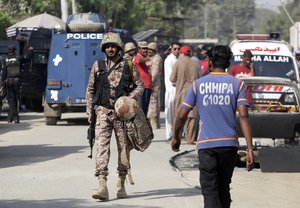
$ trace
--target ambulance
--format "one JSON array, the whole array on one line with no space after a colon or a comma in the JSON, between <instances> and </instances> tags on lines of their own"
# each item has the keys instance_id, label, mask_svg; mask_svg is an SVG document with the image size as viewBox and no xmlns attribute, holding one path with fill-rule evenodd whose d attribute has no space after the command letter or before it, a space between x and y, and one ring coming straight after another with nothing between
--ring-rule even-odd
<instances>
[{"instance_id":1,"label":"ambulance","mask_svg":"<svg viewBox=\"0 0 300 208\"><path fill-rule=\"evenodd\" d=\"M252 61L254 62L255 76L276 77L287 78L299 83L299 70L298 72L296 61L291 50L291 46L287 42L280 40L280 35L277 33L273 33L269 34L261 34L257 35L241 34L236 35L236 39L231 42L230 47L233 53L233 59L231 65L239 64L242 60L243 53L247 50L251 51L253 55Z\"/></svg>"},{"instance_id":2,"label":"ambulance","mask_svg":"<svg viewBox=\"0 0 300 208\"><path fill-rule=\"evenodd\" d=\"M231 66L241 63L243 53L247 50L251 51L253 55L252 60L254 64L254 77L242 78L249 87L250 85L253 101L253 105L249 111L253 134L253 137L268 138L276 139L277 138L283 138L287 140L293 140L300 132L300 121L299 102L300 98L299 91L299 73L295 59L290 48L289 44L284 41L280 40L280 35L277 33L261 34L256 35L248 34L240 34L236 35L236 39L232 41L229 45L233 53L233 57L231 61ZM243 134L239 131L240 137Z\"/></svg>"}]
</instances>

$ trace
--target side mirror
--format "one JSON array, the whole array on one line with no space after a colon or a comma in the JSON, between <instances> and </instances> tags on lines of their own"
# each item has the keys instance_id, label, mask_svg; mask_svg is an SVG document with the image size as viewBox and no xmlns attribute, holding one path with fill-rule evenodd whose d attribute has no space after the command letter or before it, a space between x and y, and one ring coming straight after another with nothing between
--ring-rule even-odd
<instances>
[{"instance_id":1,"label":"side mirror","mask_svg":"<svg viewBox=\"0 0 300 208\"><path fill-rule=\"evenodd\" d=\"M287 74L286 72L286 76L293 81L296 81L296 77L295 72L294 70L290 70Z\"/></svg>"}]
</instances>

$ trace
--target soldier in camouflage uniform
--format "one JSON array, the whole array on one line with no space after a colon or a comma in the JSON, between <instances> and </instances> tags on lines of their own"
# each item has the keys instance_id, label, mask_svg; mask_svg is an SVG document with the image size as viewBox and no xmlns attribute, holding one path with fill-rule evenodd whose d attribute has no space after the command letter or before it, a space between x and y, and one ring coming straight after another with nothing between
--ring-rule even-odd
<instances>
[{"instance_id":1,"label":"soldier in camouflage uniform","mask_svg":"<svg viewBox=\"0 0 300 208\"><path fill-rule=\"evenodd\" d=\"M152 42L148 44L148 56L149 56L151 60L147 63L150 68L150 70L152 78L152 86L153 84L152 92L148 109L148 115L146 115L150 118L150 122L153 129L157 129L160 128L159 120L160 118L159 98L160 90L160 77L162 74L162 59L158 53L157 55L157 44L154 42Z\"/></svg>"},{"instance_id":2,"label":"soldier in camouflage uniform","mask_svg":"<svg viewBox=\"0 0 300 208\"><path fill-rule=\"evenodd\" d=\"M127 196L124 185L127 173L130 167L129 160L129 152L130 148L127 142L127 137L124 124L116 114L114 107L115 100L124 94L120 95L118 89L119 84L121 84L121 79L126 68L128 60L122 58L119 53L123 48L123 44L118 34L110 32L105 34L102 41L101 49L106 55L105 59L101 60L105 67L105 73L108 84L105 84L100 87L96 86L98 82L100 74L100 70L102 70L100 62L96 61L93 66L91 71L86 93L87 109L88 119L91 123L92 112L92 108L94 108L96 115L96 124L95 133L96 137L95 141L96 153L95 157L96 163L96 169L95 176L97 176L99 180L99 190L91 196L95 199L108 200L109 198L108 192L106 184L108 172L108 165L110 153L110 143L112 135L112 131L114 130L118 149L118 167L119 179L117 187L117 198L123 198ZM142 94L144 89L143 83L136 68L132 64L131 75L128 79L131 81L130 86L135 86L132 90L126 89L129 97L138 100ZM101 89L101 97L98 97L98 89ZM108 71L111 71L107 77Z\"/></svg>"},{"instance_id":3,"label":"soldier in camouflage uniform","mask_svg":"<svg viewBox=\"0 0 300 208\"><path fill-rule=\"evenodd\" d=\"M135 45L133 44L135 43L129 42L125 44L124 49L124 53L125 53L123 57L127 59L133 60L134 56L136 55L137 49Z\"/></svg>"}]
</instances>

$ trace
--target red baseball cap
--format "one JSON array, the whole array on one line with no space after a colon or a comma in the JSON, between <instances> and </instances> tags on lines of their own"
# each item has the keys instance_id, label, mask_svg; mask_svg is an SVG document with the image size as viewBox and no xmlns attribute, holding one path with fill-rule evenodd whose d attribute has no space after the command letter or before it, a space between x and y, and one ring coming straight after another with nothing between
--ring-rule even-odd
<instances>
[{"instance_id":1,"label":"red baseball cap","mask_svg":"<svg viewBox=\"0 0 300 208\"><path fill-rule=\"evenodd\" d=\"M180 48L179 53L183 53L187 55L190 55L191 53L191 48L189 46L185 45L186 46L183 46Z\"/></svg>"}]
</instances>

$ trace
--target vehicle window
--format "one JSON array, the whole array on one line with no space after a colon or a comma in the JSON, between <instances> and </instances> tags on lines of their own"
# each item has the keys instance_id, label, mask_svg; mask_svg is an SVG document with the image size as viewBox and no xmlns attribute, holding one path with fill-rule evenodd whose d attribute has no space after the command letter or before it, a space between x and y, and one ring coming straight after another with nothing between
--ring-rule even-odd
<instances>
[{"instance_id":1,"label":"vehicle window","mask_svg":"<svg viewBox=\"0 0 300 208\"><path fill-rule=\"evenodd\" d=\"M97 43L91 43L91 47L94 48L99 48L99 44Z\"/></svg>"},{"instance_id":2,"label":"vehicle window","mask_svg":"<svg viewBox=\"0 0 300 208\"><path fill-rule=\"evenodd\" d=\"M93 22L98 23L99 21L99 19L97 15L89 15L88 18L90 20Z\"/></svg>"},{"instance_id":3,"label":"vehicle window","mask_svg":"<svg viewBox=\"0 0 300 208\"><path fill-rule=\"evenodd\" d=\"M72 43L72 48L80 48L80 44L78 43Z\"/></svg>"},{"instance_id":4,"label":"vehicle window","mask_svg":"<svg viewBox=\"0 0 300 208\"><path fill-rule=\"evenodd\" d=\"M255 75L255 76L259 76L276 77L288 78L287 74L291 71L295 71L295 69L292 58L287 56L257 55L252 58L252 59L254 63ZM233 56L232 60L231 61L231 66L238 64L241 62L242 58L241 56Z\"/></svg>"}]
</instances>

